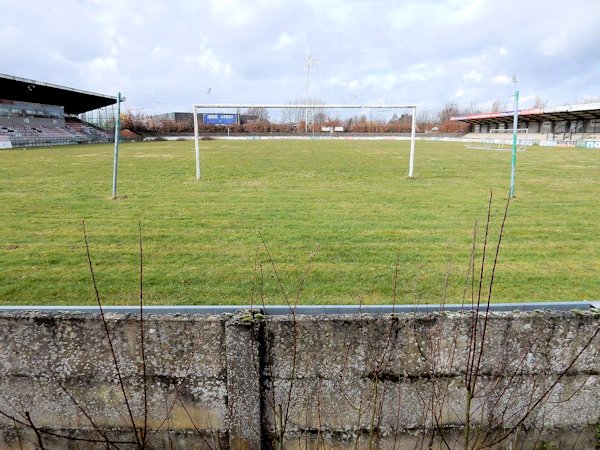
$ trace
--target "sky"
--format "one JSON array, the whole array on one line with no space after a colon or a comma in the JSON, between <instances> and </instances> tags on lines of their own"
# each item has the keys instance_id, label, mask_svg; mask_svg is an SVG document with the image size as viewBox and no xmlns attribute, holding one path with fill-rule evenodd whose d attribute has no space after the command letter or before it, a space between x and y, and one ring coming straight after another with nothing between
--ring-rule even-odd
<instances>
[{"instance_id":1,"label":"sky","mask_svg":"<svg viewBox=\"0 0 600 450\"><path fill-rule=\"evenodd\" d=\"M319 61L310 69L309 97L328 104L415 104L422 110L437 111L449 103L487 111L495 101L511 106L514 85L511 80L515 73L520 91L520 108L532 107L537 98L552 107L600 97L600 0L461 0L168 0L59 0L52 2L37 0L0 0L0 73L111 95L121 92L127 99L124 108L138 115L191 110L192 103L284 103L304 101L306 94L308 52Z\"/></svg>"}]
</instances>

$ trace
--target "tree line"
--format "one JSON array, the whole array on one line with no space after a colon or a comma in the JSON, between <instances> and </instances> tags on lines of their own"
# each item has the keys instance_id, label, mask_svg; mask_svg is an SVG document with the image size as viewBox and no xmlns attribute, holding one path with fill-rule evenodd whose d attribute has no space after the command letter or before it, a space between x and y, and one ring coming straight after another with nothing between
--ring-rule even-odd
<instances>
[{"instance_id":1,"label":"tree line","mask_svg":"<svg viewBox=\"0 0 600 450\"><path fill-rule=\"evenodd\" d=\"M281 117L271 118L267 108L256 107L236 111L246 119L242 123L225 125L199 123L199 133L271 133L320 132L325 128L330 130L337 128L349 133L411 133L412 115L408 113L394 114L390 117L384 117L376 111L369 113L362 113L344 118L338 117L334 110L329 111L324 108L310 108L308 113L302 108L281 110ZM454 103L448 103L440 111L424 110L417 110L416 123L418 133L467 133L469 128L467 123L452 121L451 117L480 112L473 106L462 108ZM141 134L193 133L193 122L191 116L188 121L178 121L141 114L134 114L130 110L121 114L121 128ZM318 101L312 104L323 104Z\"/></svg>"}]
</instances>

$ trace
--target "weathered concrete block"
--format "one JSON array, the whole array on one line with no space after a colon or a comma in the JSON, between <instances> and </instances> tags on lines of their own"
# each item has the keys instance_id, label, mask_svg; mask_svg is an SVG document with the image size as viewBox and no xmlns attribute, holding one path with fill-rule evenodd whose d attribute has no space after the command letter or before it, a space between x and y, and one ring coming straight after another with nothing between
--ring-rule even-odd
<instances>
[{"instance_id":1,"label":"weathered concrete block","mask_svg":"<svg viewBox=\"0 0 600 450\"><path fill-rule=\"evenodd\" d=\"M487 316L468 313L445 313L421 315L283 316L264 318L260 314L245 312L232 316L144 316L145 382L140 337L140 321L137 315L107 314L106 319L134 423L126 405L102 321L98 315L34 313L0 313L0 410L7 415L0 417L0 448L34 448L38 439L28 420L43 431L93 440L74 441L43 435L47 448L106 448L97 437L105 435L122 442L134 440L145 426L154 439L146 448L201 448L268 449L282 445L286 448L383 448L442 446L444 440L462 444L467 406L467 382L476 379L469 424L478 436L499 437L519 425L521 446L535 445L534 436L574 443L593 443L594 425L600 416L600 335L590 341L600 329L600 317L595 313L571 312L491 313ZM583 433L576 442L574 433Z\"/></svg>"},{"instance_id":2,"label":"weathered concrete block","mask_svg":"<svg viewBox=\"0 0 600 450\"><path fill-rule=\"evenodd\" d=\"M261 346L262 320L257 318L250 312L244 312L234 316L226 322L225 329L227 354L227 379L229 418L229 445L234 450L257 450L262 449L262 409L261 388L262 351Z\"/></svg>"},{"instance_id":3,"label":"weathered concrete block","mask_svg":"<svg viewBox=\"0 0 600 450\"><path fill-rule=\"evenodd\" d=\"M0 315L0 338L4 344L0 361L0 375L29 376L45 376L50 369L65 376L89 376L101 379L112 379L115 375L115 367L104 327L98 315L72 314L51 315L32 312L28 313ZM224 378L225 360L224 330L221 318L215 316L203 317L144 316L146 368L148 374L184 377L190 374ZM109 331L122 375L127 376L141 373L142 362L139 315L106 314Z\"/></svg>"}]
</instances>

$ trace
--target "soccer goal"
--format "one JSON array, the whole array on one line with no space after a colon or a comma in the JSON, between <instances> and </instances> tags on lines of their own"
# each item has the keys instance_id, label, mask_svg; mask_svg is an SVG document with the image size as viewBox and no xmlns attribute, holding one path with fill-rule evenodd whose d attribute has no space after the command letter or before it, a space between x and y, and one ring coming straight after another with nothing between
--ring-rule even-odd
<instances>
[{"instance_id":1,"label":"soccer goal","mask_svg":"<svg viewBox=\"0 0 600 450\"><path fill-rule=\"evenodd\" d=\"M306 139L385 140L410 141L410 151L408 177L414 179L414 166L416 123L416 105L342 105L306 104L193 104L194 136L196 160L196 180L201 178L200 147L201 135L215 137L219 139Z\"/></svg>"},{"instance_id":2,"label":"soccer goal","mask_svg":"<svg viewBox=\"0 0 600 450\"><path fill-rule=\"evenodd\" d=\"M475 140L468 143L466 148L474 149L504 151L512 151L513 128L509 129L491 129L488 134L487 138L480 140ZM517 151L525 151L527 147L531 142L527 139L528 133L528 128L517 128Z\"/></svg>"}]
</instances>

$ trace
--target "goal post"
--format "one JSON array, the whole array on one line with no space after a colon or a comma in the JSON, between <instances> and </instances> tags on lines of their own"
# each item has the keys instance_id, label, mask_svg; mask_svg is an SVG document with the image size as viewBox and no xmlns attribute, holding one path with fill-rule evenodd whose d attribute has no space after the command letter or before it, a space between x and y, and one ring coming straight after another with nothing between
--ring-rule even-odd
<instances>
[{"instance_id":1,"label":"goal post","mask_svg":"<svg viewBox=\"0 0 600 450\"><path fill-rule=\"evenodd\" d=\"M294 138L311 138L318 137L326 132L332 135L339 131L348 131L342 126L334 126L335 120L328 120L329 126L319 128L315 137L315 131L318 124L314 117L326 111L338 111L367 112L402 110L411 110L412 116L410 123L410 150L408 174L408 178L414 178L414 168L416 129L416 105L354 105L302 104L193 104L194 141L195 145L196 169L196 179L201 179L200 146L200 136L199 115L203 114L203 124L207 123L233 127L240 126L241 110L258 112L267 111L276 114L272 119L275 126L279 126L277 134L271 137L291 138L290 133L292 133ZM312 119L312 135L304 133L297 133L294 127L298 127L300 122L305 122L304 126L308 129L308 123ZM360 133L352 135L352 139L361 139ZM381 133L382 138L390 138L390 133ZM394 120L386 118L374 123L377 123ZM224 110L234 113L222 114ZM394 114L395 120L399 120L396 114ZM369 138L374 139L371 133ZM260 123L260 118L255 120Z\"/></svg>"},{"instance_id":2,"label":"goal post","mask_svg":"<svg viewBox=\"0 0 600 450\"><path fill-rule=\"evenodd\" d=\"M496 129L490 129L487 138L479 139L475 139L467 144L467 148L472 149L507 151L511 151L514 132L512 128L498 128ZM516 128L516 134L517 138L516 143L516 151L525 151L528 145L532 143L528 138L528 128Z\"/></svg>"}]
</instances>

